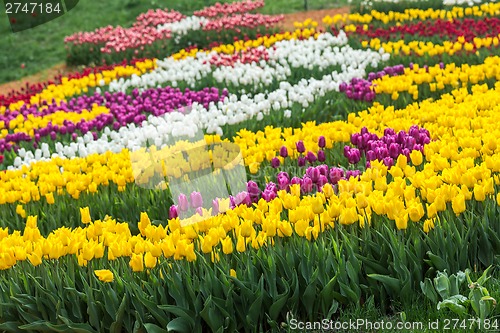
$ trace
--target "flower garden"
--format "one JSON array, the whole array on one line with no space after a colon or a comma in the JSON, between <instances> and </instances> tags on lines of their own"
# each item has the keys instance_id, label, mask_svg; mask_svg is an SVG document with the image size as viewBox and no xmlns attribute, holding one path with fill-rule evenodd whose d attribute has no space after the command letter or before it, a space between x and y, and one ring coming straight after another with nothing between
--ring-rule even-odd
<instances>
[{"instance_id":1,"label":"flower garden","mask_svg":"<svg viewBox=\"0 0 500 333\"><path fill-rule=\"evenodd\" d=\"M67 63L98 65L0 97L0 331L117 332L244 332L294 330L290 317L306 322L352 318L377 308L376 316L407 321L406 314L415 304L423 310L415 319L457 318L468 322L464 330L499 330L497 302L500 292L497 268L500 257L500 83L500 3L446 3L427 8L418 2L397 3L399 11L375 9L295 23L295 31L282 29L283 16L258 14L264 1L245 1L206 7L189 15L166 9L145 12L128 28L110 26L66 37Z\"/></svg>"}]
</instances>

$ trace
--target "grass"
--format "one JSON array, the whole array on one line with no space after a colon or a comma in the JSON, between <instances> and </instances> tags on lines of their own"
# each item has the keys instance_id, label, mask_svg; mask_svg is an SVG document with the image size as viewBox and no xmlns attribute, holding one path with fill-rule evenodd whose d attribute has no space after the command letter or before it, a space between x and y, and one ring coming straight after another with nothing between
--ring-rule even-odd
<instances>
[{"instance_id":1,"label":"grass","mask_svg":"<svg viewBox=\"0 0 500 333\"><path fill-rule=\"evenodd\" d=\"M99 1L81 0L76 7L61 17L32 29L19 32L12 33L3 5L0 5L0 53L0 83L18 80L23 77L37 73L65 61L66 54L63 41L64 37L79 31L90 31L102 26L113 25L130 26L136 17L149 9L162 8L171 8L189 14L208 5L214 4L218 0L124 0L113 0ZM304 0L267 0L262 12L272 14L294 12L304 10ZM344 0L337 1L325 0L307 0L309 9L321 9L338 6L347 2ZM223 0L220 2L233 2Z\"/></svg>"}]
</instances>

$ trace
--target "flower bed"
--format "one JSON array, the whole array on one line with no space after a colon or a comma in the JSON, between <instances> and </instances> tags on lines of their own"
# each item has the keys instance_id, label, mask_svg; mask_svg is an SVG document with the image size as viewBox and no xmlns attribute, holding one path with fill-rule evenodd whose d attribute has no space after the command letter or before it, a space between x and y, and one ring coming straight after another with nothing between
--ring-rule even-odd
<instances>
[{"instance_id":1,"label":"flower bed","mask_svg":"<svg viewBox=\"0 0 500 333\"><path fill-rule=\"evenodd\" d=\"M255 36L229 42L224 36L208 49L187 48L126 67L104 68L102 72L62 79L29 97L12 98L0 111L0 289L0 330L154 331L277 331L293 317L311 321L320 316L334 320L350 308L363 309L370 298L386 314L414 307L429 292L424 283L441 271L455 272L469 268L480 272L498 263L500 195L500 136L498 107L500 100L497 18L499 6L491 3L473 7L360 13L324 18L325 30L310 20L296 24L297 31L257 36L258 27L248 26ZM254 19L246 12L262 6L261 1L209 7L193 15L234 28L225 18L228 14ZM166 23L163 31L178 31L181 40L192 38L188 25L203 35L202 20L186 19L182 24ZM150 12L141 16L134 28L155 27L166 17L178 17L178 13ZM471 284L481 294L484 319L496 316L495 298Z\"/></svg>"}]
</instances>

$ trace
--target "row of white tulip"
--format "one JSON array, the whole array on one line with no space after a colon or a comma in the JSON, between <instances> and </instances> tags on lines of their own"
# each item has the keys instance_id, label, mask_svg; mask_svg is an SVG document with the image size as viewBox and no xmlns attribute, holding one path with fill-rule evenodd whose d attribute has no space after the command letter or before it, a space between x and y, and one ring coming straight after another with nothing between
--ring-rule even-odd
<instances>
[{"instance_id":1,"label":"row of white tulip","mask_svg":"<svg viewBox=\"0 0 500 333\"><path fill-rule=\"evenodd\" d=\"M210 133L223 134L223 127L243 122L252 119L256 121L262 120L264 116L272 114L278 116L290 117L293 104L298 103L302 108L306 109L318 98L330 92L339 91L339 85L343 82L348 82L353 78L365 77L367 66L376 66L380 63L389 59L389 54L370 50L356 50L347 45L337 50L338 54L342 54L340 66L343 70L325 75L319 80L314 78L304 79L294 85L284 81L280 82L278 89L269 93L245 94L238 96L232 93L222 101L210 104L208 108L195 102L187 112L171 112L159 117L151 116L138 127L134 123L115 131L106 128L100 138L95 141L90 133L78 138L75 142L65 145L57 143L55 147L56 152L50 152L48 145L42 144L41 148L33 152L20 149L12 167L17 168L41 160L45 160L55 157L70 158L78 156L82 157L96 153L100 154L107 151L118 152L125 148L134 151L144 146L148 143L154 143L157 147L161 147L183 137L192 137L201 130Z\"/></svg>"},{"instance_id":2,"label":"row of white tulip","mask_svg":"<svg viewBox=\"0 0 500 333\"><path fill-rule=\"evenodd\" d=\"M201 30L205 24L210 20L204 17L193 16L189 16L179 21L158 25L157 28L158 31L162 31L167 30L171 32L174 40L178 41L180 37L187 34L188 32L193 31Z\"/></svg>"},{"instance_id":3,"label":"row of white tulip","mask_svg":"<svg viewBox=\"0 0 500 333\"><path fill-rule=\"evenodd\" d=\"M226 66L212 66L209 61L214 56L215 52L208 53L200 52L194 57L188 57L177 61L171 57L157 62L158 66L154 71L139 76L135 75L127 79L123 78L112 81L109 85L109 91L125 91L130 88L138 88L142 90L149 88L169 85L175 87L182 82L193 89L198 81L211 75L217 83L236 86L251 86L255 89L267 86L274 80L280 81L285 80L290 76L293 68L304 68L309 69L318 68L323 71L327 67L340 64L344 62L345 55L339 52L339 47L346 45L348 41L346 34L342 31L336 36L329 33L323 33L316 40L312 37L306 40L287 40L279 42L267 50L269 57L267 61L262 60L258 62L246 63L237 62Z\"/></svg>"}]
</instances>

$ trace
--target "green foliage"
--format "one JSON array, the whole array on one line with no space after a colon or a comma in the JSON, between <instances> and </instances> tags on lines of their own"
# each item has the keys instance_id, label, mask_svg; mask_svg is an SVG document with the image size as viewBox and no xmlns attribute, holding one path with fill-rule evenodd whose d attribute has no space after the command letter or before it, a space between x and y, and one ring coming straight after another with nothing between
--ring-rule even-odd
<instances>
[{"instance_id":1,"label":"green foliage","mask_svg":"<svg viewBox=\"0 0 500 333\"><path fill-rule=\"evenodd\" d=\"M437 304L437 311L448 309L461 317L475 317L483 322L491 316L496 305L496 299L492 297L487 289L484 285L492 277L488 274L493 266L489 266L475 282L472 279L470 270L466 269L465 273L461 271L455 274L448 276L447 271L437 273L436 277L432 281L427 277L421 284L421 289L424 294L433 304ZM467 281L469 292L468 297L463 295L465 291L464 284Z\"/></svg>"},{"instance_id":2,"label":"green foliage","mask_svg":"<svg viewBox=\"0 0 500 333\"><path fill-rule=\"evenodd\" d=\"M464 309L481 318L489 318L494 308L494 300L484 285L488 279L489 269L474 283L467 272L451 276L439 272L433 279L436 265L447 270L456 266L472 267L478 250L485 243L472 243L466 236L484 227L493 228L494 233L498 227L479 224L466 224L458 229L447 223L438 224L429 234L423 233L418 226L412 225L405 231L399 231L385 218L374 216L371 227L337 225L333 232L320 234L314 242L298 237L276 239L274 245L257 249L251 249L246 253L220 254L220 261L213 263L208 255L199 254L195 262L177 261L161 258L158 266L143 273L132 273L125 258L109 261L105 258L92 260L87 267L79 267L74 256L66 256L56 261L46 260L39 266L33 267L27 262L21 262L12 268L0 273L0 288L5 291L0 296L0 329L14 333L20 330L102 332L134 331L159 332L170 329L177 332L226 331L247 331L278 330L287 320L287 315L312 321L319 317L337 319L343 310L372 302L386 315L394 314L393 304L395 300L404 307L411 306L421 290L433 303L441 299L440 308L448 308L458 313ZM459 266L446 256L452 243L438 241L455 233L464 241L469 242L469 251ZM99 282L93 272L101 267L113 270L115 281L108 283ZM466 301L461 287L466 279L472 287ZM496 257L490 257L491 262L477 262L477 270L483 269L485 265L498 264ZM236 277L229 276L230 269L236 270ZM441 259L430 260L430 252ZM500 250L490 243L494 253ZM494 213L489 209L485 209L485 214Z\"/></svg>"}]
</instances>

